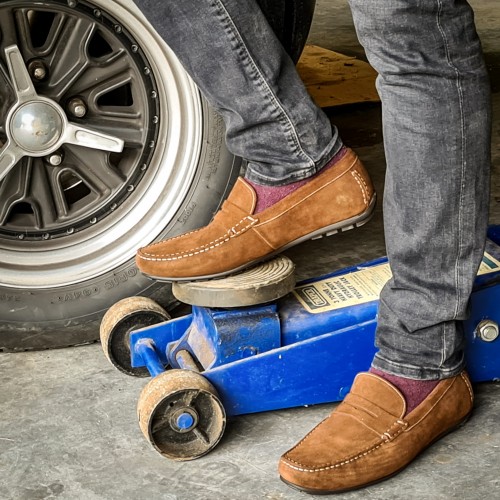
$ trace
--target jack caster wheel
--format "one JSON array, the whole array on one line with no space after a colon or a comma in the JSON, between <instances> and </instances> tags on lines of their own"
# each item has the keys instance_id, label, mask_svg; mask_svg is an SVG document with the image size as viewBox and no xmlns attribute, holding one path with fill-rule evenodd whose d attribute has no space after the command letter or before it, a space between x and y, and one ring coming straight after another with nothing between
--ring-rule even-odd
<instances>
[{"instance_id":1,"label":"jack caster wheel","mask_svg":"<svg viewBox=\"0 0 500 500\"><path fill-rule=\"evenodd\" d=\"M198 458L206 454L216 446L222 437L225 428L226 418L225 411L214 387L200 374L192 371L174 369L163 373L152 379L145 387L140 396L137 408L140 428L146 438L162 456L178 461L185 461Z\"/></svg>"},{"instance_id":2,"label":"jack caster wheel","mask_svg":"<svg viewBox=\"0 0 500 500\"><path fill-rule=\"evenodd\" d=\"M151 299L144 297L130 297L122 300L113 305L106 313L102 320L100 328L100 339L104 353L110 362L122 372L132 376L143 377L150 376L147 368L132 368L130 358L129 335L132 331L157 324L171 319L169 315L164 309Z\"/></svg>"}]
</instances>

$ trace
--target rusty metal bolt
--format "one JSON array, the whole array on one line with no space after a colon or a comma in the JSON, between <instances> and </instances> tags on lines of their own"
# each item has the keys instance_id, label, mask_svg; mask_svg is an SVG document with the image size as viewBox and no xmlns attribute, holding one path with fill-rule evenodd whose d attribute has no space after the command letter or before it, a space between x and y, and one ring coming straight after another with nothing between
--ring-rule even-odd
<instances>
[{"instance_id":1,"label":"rusty metal bolt","mask_svg":"<svg viewBox=\"0 0 500 500\"><path fill-rule=\"evenodd\" d=\"M43 62L39 60L34 60L29 64L28 69L32 77L33 78L38 81L44 80L47 76L48 70L47 72L47 68Z\"/></svg>"},{"instance_id":2,"label":"rusty metal bolt","mask_svg":"<svg viewBox=\"0 0 500 500\"><path fill-rule=\"evenodd\" d=\"M67 107L68 111L74 116L78 118L80 118L84 117L87 112L87 108L86 103L80 98L76 97L74 98L73 98L68 102Z\"/></svg>"}]
</instances>

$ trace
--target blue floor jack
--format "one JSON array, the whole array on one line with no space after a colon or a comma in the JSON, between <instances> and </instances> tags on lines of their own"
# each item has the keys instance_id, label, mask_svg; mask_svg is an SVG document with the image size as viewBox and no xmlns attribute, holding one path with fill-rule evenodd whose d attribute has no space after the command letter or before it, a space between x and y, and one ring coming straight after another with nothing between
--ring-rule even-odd
<instances>
[{"instance_id":1,"label":"blue floor jack","mask_svg":"<svg viewBox=\"0 0 500 500\"><path fill-rule=\"evenodd\" d=\"M152 300L142 297L134 297L118 302L106 314L101 325L101 341L106 356L120 370L131 375L153 377L142 391L138 404L139 424L144 435L161 454L175 460L190 460L204 455L216 446L223 434L227 416L339 401L345 397L357 373L368 369L375 353L374 338L379 292L391 275L388 259L382 258L300 283L294 288L293 265L285 256L232 277L200 283L173 283L173 292L181 300L193 305L192 314L171 320L166 312ZM500 309L497 302L500 298L500 226L490 226L486 250L471 299L470 317L465 322L467 368L473 382L500 380Z\"/></svg>"}]
</instances>

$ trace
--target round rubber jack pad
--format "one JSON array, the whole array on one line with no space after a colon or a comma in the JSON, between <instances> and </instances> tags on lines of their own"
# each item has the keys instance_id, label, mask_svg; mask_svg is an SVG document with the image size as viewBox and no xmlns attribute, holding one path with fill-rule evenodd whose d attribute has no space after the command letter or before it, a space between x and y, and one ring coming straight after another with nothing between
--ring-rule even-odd
<instances>
[{"instance_id":1,"label":"round rubber jack pad","mask_svg":"<svg viewBox=\"0 0 500 500\"><path fill-rule=\"evenodd\" d=\"M279 299L293 290L295 286L295 264L288 258L283 255L245 270L239 273L222 278L204 281L182 282L172 282L172 292L177 299L187 304L205 307L215 307L226 308L250 306L268 302Z\"/></svg>"}]
</instances>

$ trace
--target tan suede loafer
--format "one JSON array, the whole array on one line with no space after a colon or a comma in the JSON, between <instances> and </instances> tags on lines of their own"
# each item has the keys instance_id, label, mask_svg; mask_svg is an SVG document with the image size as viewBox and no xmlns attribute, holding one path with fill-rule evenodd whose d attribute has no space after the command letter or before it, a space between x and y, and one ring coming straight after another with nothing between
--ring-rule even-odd
<instances>
[{"instance_id":1,"label":"tan suede loafer","mask_svg":"<svg viewBox=\"0 0 500 500\"><path fill-rule=\"evenodd\" d=\"M371 373L364 373L357 376L350 393L331 415L310 432L304 439L280 458L279 471L282 480L293 487L314 494L338 493L370 485L394 475L405 467L421 452L431 444L464 422L472 410L473 394L468 376L464 372L458 376L441 381L423 402L405 417L406 403L400 392L387 381Z\"/></svg>"},{"instance_id":2,"label":"tan suede loafer","mask_svg":"<svg viewBox=\"0 0 500 500\"><path fill-rule=\"evenodd\" d=\"M256 196L254 189L243 179L239 178L229 196L210 224L205 227L140 249L137 254L136 263L141 272L155 279L166 281L197 280L221 276L240 270L274 255L305 240L334 233L362 225L369 220L375 205L375 194L370 178L355 153L349 150L339 162L269 208L254 215Z\"/></svg>"}]
</instances>

